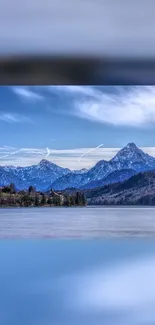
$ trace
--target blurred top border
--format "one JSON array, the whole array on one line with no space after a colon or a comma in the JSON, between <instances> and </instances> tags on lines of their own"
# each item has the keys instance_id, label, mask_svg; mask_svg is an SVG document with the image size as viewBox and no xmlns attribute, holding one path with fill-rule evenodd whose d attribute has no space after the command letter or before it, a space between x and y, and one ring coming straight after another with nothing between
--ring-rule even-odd
<instances>
[{"instance_id":1,"label":"blurred top border","mask_svg":"<svg viewBox=\"0 0 155 325\"><path fill-rule=\"evenodd\" d=\"M42 85L46 84L55 85L109 85L155 85L155 60L139 59L141 60L119 59L98 58L82 57L62 57L54 56L56 57L44 56L21 56L7 57L0 57L0 85Z\"/></svg>"}]
</instances>

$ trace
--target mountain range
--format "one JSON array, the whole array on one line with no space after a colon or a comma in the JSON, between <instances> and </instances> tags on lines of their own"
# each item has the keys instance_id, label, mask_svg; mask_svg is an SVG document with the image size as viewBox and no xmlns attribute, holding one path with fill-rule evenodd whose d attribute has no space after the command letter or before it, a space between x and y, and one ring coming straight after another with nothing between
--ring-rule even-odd
<instances>
[{"instance_id":1,"label":"mountain range","mask_svg":"<svg viewBox=\"0 0 155 325\"><path fill-rule=\"evenodd\" d=\"M51 186L56 190L62 190L73 187L83 189L95 188L96 187L115 182L123 181L140 172L144 171L155 170L155 158L152 157L145 153L140 149L133 143L129 143L127 146L122 149L109 161L101 160L93 167L84 174L78 174L74 175L73 173L69 173L56 180Z\"/></svg>"},{"instance_id":2,"label":"mountain range","mask_svg":"<svg viewBox=\"0 0 155 325\"><path fill-rule=\"evenodd\" d=\"M45 159L41 160L39 164L26 167L0 166L0 186L5 186L13 182L18 190L27 189L30 185L35 186L37 190L46 191L52 188L55 190L64 190L68 188L84 189L91 189L109 184L123 182L128 179L141 172L143 172L155 170L155 159L141 150L134 143L130 143L119 151L110 161L102 160L90 169L89 170L85 169L73 171L67 168L63 168Z\"/></svg>"},{"instance_id":3,"label":"mountain range","mask_svg":"<svg viewBox=\"0 0 155 325\"><path fill-rule=\"evenodd\" d=\"M131 177L123 182L113 183L115 184L110 184L100 187L93 189L85 190L85 195L87 199L87 203L91 205L155 205L155 171L149 171L147 172L139 173Z\"/></svg>"}]
</instances>

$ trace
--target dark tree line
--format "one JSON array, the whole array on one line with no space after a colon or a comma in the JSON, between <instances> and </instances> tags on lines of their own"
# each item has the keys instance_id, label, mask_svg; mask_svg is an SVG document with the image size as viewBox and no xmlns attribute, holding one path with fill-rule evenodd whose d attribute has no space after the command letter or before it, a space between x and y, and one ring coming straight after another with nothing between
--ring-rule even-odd
<instances>
[{"instance_id":1,"label":"dark tree line","mask_svg":"<svg viewBox=\"0 0 155 325\"><path fill-rule=\"evenodd\" d=\"M64 206L68 207L75 206L85 206L86 204L86 200L84 194L80 192L77 192L71 195L70 195L63 193L61 195L55 192L53 193L55 194L38 192L33 186L29 186L28 190L25 190L17 191L14 185L15 184L9 184L11 185L0 188L0 206L18 206L23 207L34 206L38 207L41 206Z\"/></svg>"}]
</instances>

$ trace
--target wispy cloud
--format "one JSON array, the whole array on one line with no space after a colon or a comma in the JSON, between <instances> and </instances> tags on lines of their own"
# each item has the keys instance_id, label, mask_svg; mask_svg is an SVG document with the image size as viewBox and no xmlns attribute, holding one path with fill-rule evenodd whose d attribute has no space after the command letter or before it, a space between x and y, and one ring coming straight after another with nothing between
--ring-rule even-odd
<instances>
[{"instance_id":1,"label":"wispy cloud","mask_svg":"<svg viewBox=\"0 0 155 325\"><path fill-rule=\"evenodd\" d=\"M44 98L41 94L37 94L39 93L32 91L29 87L17 86L19 87L13 86L12 89L13 92L22 99L29 100L29 101L34 100L32 101L37 100L43 100Z\"/></svg>"},{"instance_id":2,"label":"wispy cloud","mask_svg":"<svg viewBox=\"0 0 155 325\"><path fill-rule=\"evenodd\" d=\"M68 92L70 94L82 94L86 96L93 96L93 97L97 94L96 91L94 91L93 87L89 86L74 86L70 85L72 86L50 86L49 90L50 88L51 90L55 88L58 91Z\"/></svg>"},{"instance_id":3,"label":"wispy cloud","mask_svg":"<svg viewBox=\"0 0 155 325\"><path fill-rule=\"evenodd\" d=\"M78 169L86 168L90 168L96 164L100 160L109 160L114 157L116 153L121 149L119 148L107 148L103 147L103 148L89 148L61 149L59 150L48 148L50 152L48 156L48 160L65 168L70 168L71 170ZM37 164L43 159L47 157L47 148L13 148L4 146L0 148L0 165L30 166L29 165ZM155 157L155 147L143 147L142 150L147 153ZM82 156L82 160L78 158Z\"/></svg>"},{"instance_id":4,"label":"wispy cloud","mask_svg":"<svg viewBox=\"0 0 155 325\"><path fill-rule=\"evenodd\" d=\"M9 113L3 113L1 114L0 115L0 120L7 122L11 122L10 123L14 122L18 122L18 119L13 115Z\"/></svg>"},{"instance_id":5,"label":"wispy cloud","mask_svg":"<svg viewBox=\"0 0 155 325\"><path fill-rule=\"evenodd\" d=\"M86 153L82 154L78 160L78 161L82 161L80 160L87 155L91 154L90 153L103 146L103 144L102 144L100 145L99 145L96 147L88 150Z\"/></svg>"},{"instance_id":6,"label":"wispy cloud","mask_svg":"<svg viewBox=\"0 0 155 325\"><path fill-rule=\"evenodd\" d=\"M155 123L155 87L153 86L145 87L131 87L131 89L127 91L122 91L122 87L120 91L118 87L118 93L100 93L100 96L98 96L98 90L95 95L93 100L89 100L82 103L76 103L76 111L75 111L78 116L103 123L106 123L121 126L119 125L134 126L143 126L147 124Z\"/></svg>"},{"instance_id":7,"label":"wispy cloud","mask_svg":"<svg viewBox=\"0 0 155 325\"><path fill-rule=\"evenodd\" d=\"M8 123L14 123L27 122L31 122L31 121L28 117L21 115L17 114L5 113L1 113L0 116L0 120Z\"/></svg>"},{"instance_id":8,"label":"wispy cloud","mask_svg":"<svg viewBox=\"0 0 155 325\"><path fill-rule=\"evenodd\" d=\"M62 87L62 85L59 89L68 92L69 97L70 96L74 95L73 103L71 113L81 118L87 119L93 121L105 124L111 124L117 126L124 126L143 127L150 124L155 123L155 86L151 86L121 87L119 86L113 87L113 91L109 91L109 87L102 87L78 86L72 86Z\"/></svg>"},{"instance_id":9,"label":"wispy cloud","mask_svg":"<svg viewBox=\"0 0 155 325\"><path fill-rule=\"evenodd\" d=\"M87 86L59 86L31 87L22 87L12 87L13 91L21 98L30 101L42 100L46 98L46 100L51 110L52 110L50 103L50 96L55 92L60 99L58 112L65 114L71 114L81 118L100 123L109 124L116 126L145 127L155 123L155 86L140 86L128 87L116 86L112 88L104 86L103 87ZM62 110L62 100L65 104ZM47 92L48 90L49 96L47 97Z\"/></svg>"}]
</instances>

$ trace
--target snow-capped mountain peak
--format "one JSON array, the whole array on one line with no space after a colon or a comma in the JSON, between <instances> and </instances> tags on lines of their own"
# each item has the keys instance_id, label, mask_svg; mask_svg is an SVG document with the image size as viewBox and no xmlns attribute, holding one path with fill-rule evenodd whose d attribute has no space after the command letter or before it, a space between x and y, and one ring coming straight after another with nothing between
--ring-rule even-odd
<instances>
[{"instance_id":1,"label":"snow-capped mountain peak","mask_svg":"<svg viewBox=\"0 0 155 325\"><path fill-rule=\"evenodd\" d=\"M40 164L30 166L22 167L14 167L10 166L4 167L0 166L0 186L7 185L11 184L9 183L14 183L17 188L20 189L26 189L31 185L35 186L37 190L44 190L53 182L57 179L70 172L70 170L66 168L61 167L45 159L43 159L38 163Z\"/></svg>"},{"instance_id":2,"label":"snow-capped mountain peak","mask_svg":"<svg viewBox=\"0 0 155 325\"><path fill-rule=\"evenodd\" d=\"M116 180L116 174L118 179L118 172L122 173L122 178L119 173L119 179L122 180L135 174L142 171L155 170L155 158L152 157L145 153L140 149L133 143L129 143L117 153L116 156L109 161L101 160L93 167L87 172L82 175L76 175L71 173L66 176L61 177L61 179L56 180L53 185L55 189L63 189L73 187L78 188L82 187L82 188L86 187L89 188L92 184L97 187L97 184L101 184L105 181L113 182L112 177ZM112 175L109 180L108 175ZM126 173L124 175L123 172L125 169Z\"/></svg>"},{"instance_id":3,"label":"snow-capped mountain peak","mask_svg":"<svg viewBox=\"0 0 155 325\"><path fill-rule=\"evenodd\" d=\"M117 169L131 168L137 170L143 170L147 168L150 169L154 168L155 164L155 158L152 157L145 153L140 149L133 143L129 143L128 145L123 148L116 154L114 158L111 159L110 163L115 164L117 164Z\"/></svg>"},{"instance_id":4,"label":"snow-capped mountain peak","mask_svg":"<svg viewBox=\"0 0 155 325\"><path fill-rule=\"evenodd\" d=\"M136 173L143 171L155 170L155 158L152 157L145 153L140 149L133 143L128 143L125 147L120 150L110 161L101 160L93 167L88 170L82 169L83 170L72 171L69 169L61 167L43 158L38 165L35 165L26 167L0 166L0 186L7 185L13 182L17 188L20 189L27 188L31 185L35 186L39 190L45 190L49 187L57 189L63 189L71 187L80 188L87 184L89 189L89 183L95 182L96 186L98 181L102 184L102 181L112 181L119 177L121 180L125 177L129 177L131 174ZM108 175L112 175L109 178ZM123 170L125 171L123 175Z\"/></svg>"},{"instance_id":5,"label":"snow-capped mountain peak","mask_svg":"<svg viewBox=\"0 0 155 325\"><path fill-rule=\"evenodd\" d=\"M57 165L53 163L46 159L42 159L39 163L38 166L51 167L57 166Z\"/></svg>"},{"instance_id":6,"label":"snow-capped mountain peak","mask_svg":"<svg viewBox=\"0 0 155 325\"><path fill-rule=\"evenodd\" d=\"M49 168L47 169L51 168L49 169L53 168L52 169L58 166L49 161L45 159L43 159L38 163L37 168L40 169L46 169Z\"/></svg>"},{"instance_id":7,"label":"snow-capped mountain peak","mask_svg":"<svg viewBox=\"0 0 155 325\"><path fill-rule=\"evenodd\" d=\"M50 163L51 162L46 159L42 159L39 163L39 165L43 165L50 164Z\"/></svg>"},{"instance_id":8,"label":"snow-capped mountain peak","mask_svg":"<svg viewBox=\"0 0 155 325\"><path fill-rule=\"evenodd\" d=\"M127 148L131 150L139 150L135 143L131 142L132 143L128 143L126 146L126 147L123 148Z\"/></svg>"},{"instance_id":9,"label":"snow-capped mountain peak","mask_svg":"<svg viewBox=\"0 0 155 325\"><path fill-rule=\"evenodd\" d=\"M115 156L115 157L111 159L112 162L117 161L120 159L124 159L128 158L130 159L134 157L135 155L137 159L137 156L141 156L141 152L143 152L133 143L128 143L127 146L123 147Z\"/></svg>"}]
</instances>

